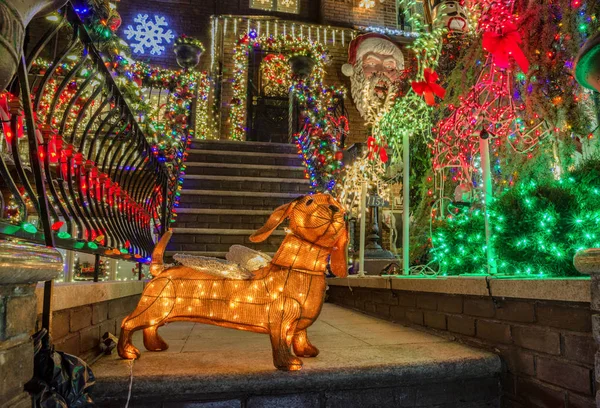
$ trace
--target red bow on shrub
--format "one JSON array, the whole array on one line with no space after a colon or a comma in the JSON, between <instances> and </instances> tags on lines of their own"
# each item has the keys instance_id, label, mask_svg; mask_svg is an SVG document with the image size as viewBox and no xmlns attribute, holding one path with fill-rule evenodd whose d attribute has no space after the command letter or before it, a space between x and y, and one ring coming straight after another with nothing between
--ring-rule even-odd
<instances>
[{"instance_id":1,"label":"red bow on shrub","mask_svg":"<svg viewBox=\"0 0 600 408\"><path fill-rule=\"evenodd\" d=\"M426 80L420 82L414 81L411 84L412 88L416 94L420 95L424 95L426 104L432 107L435 103L435 94L441 99L443 99L446 91L440 85L436 83L438 79L438 74L432 70L428 68L424 69L424 79Z\"/></svg>"},{"instance_id":2,"label":"red bow on shrub","mask_svg":"<svg viewBox=\"0 0 600 408\"><path fill-rule=\"evenodd\" d=\"M491 32L487 32L483 34L482 44L483 49L491 53L495 65L501 68L508 68L510 64L509 61L509 56L512 56L522 71L526 73L529 67L529 63L526 57L520 48L522 39L517 30L516 26L511 23L506 23L503 27L501 33Z\"/></svg>"},{"instance_id":3,"label":"red bow on shrub","mask_svg":"<svg viewBox=\"0 0 600 408\"><path fill-rule=\"evenodd\" d=\"M388 161L388 157L386 149L384 147L380 147L377 143L375 138L371 136L369 136L367 140L367 144L368 150L369 151L368 158L369 160L373 160L374 154L379 154L379 157L382 162L385 163Z\"/></svg>"}]
</instances>

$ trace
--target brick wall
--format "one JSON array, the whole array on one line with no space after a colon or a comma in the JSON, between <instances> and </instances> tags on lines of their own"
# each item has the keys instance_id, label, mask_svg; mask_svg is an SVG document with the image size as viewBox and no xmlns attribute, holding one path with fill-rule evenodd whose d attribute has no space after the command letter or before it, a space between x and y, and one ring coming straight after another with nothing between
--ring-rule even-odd
<instances>
[{"instance_id":1,"label":"brick wall","mask_svg":"<svg viewBox=\"0 0 600 408\"><path fill-rule=\"evenodd\" d=\"M326 73L324 80L324 84L339 87L343 86L347 91L345 101L350 128L350 135L347 141L347 145L356 142L364 142L369 134L363 120L355 107L350 94L350 79L342 74L341 69L342 65L347 62L348 54L348 44L351 39L348 31L343 45L338 34L335 44L331 44L331 35L326 48L330 57L330 64L325 67ZM233 51L240 36L247 26L247 21L238 23L238 32L234 32L230 25L218 46L222 51L222 56L218 59L221 65L221 85L220 104L219 108L221 125L221 138L229 138L232 126L229 120L230 110L230 102L233 96L233 91L232 87L234 66L233 61ZM221 25L219 32L224 29ZM255 28L254 22L251 27Z\"/></svg>"},{"instance_id":2,"label":"brick wall","mask_svg":"<svg viewBox=\"0 0 600 408\"><path fill-rule=\"evenodd\" d=\"M141 295L135 295L73 308L55 311L53 315L51 337L56 349L70 354L88 358L98 353L97 348L104 333L109 332L115 335L119 335L121 322L136 306ZM41 321L41 315L38 315L38 328Z\"/></svg>"},{"instance_id":3,"label":"brick wall","mask_svg":"<svg viewBox=\"0 0 600 408\"><path fill-rule=\"evenodd\" d=\"M198 38L203 42L207 50L203 56L197 70L208 70L211 58L210 53L211 29L210 16L231 14L240 16L267 15L287 20L352 27L356 25L395 27L395 5L388 1L369 10L358 7L359 0L325 0L317 1L301 0L299 15L267 12L249 8L249 0L216 0L204 1L201 8L191 0L124 0L118 3L118 10L121 15L123 23L118 33L122 38L126 37L124 32L129 24L135 27L134 18L139 14L148 14L151 18L155 13L166 17L170 27L176 35L184 33ZM231 87L232 51L241 31L234 34L231 26L219 45L218 52L223 52L222 56L216 55L222 64L220 105L216 110L220 112L221 130L221 137L228 138L231 128L229 117L229 102L232 96ZM332 62L327 68L325 83L329 85L344 86L349 90L351 81L341 73L341 67L347 60L348 39L344 45L339 44L328 47ZM365 141L369 133L356 109L349 92L345 101L351 131L348 143ZM159 56L134 54L135 58L164 67L177 68L171 46L167 46L166 52Z\"/></svg>"},{"instance_id":4,"label":"brick wall","mask_svg":"<svg viewBox=\"0 0 600 408\"><path fill-rule=\"evenodd\" d=\"M126 39L125 30L129 24L135 27L134 18L139 14L147 14L151 17L156 14L166 17L170 27L176 35L184 34L198 38L204 43L205 47L209 52L210 36L210 16L231 14L238 15L270 15L291 20L301 20L307 22L318 23L320 13L318 3L313 0L300 0L300 14L293 14L269 12L249 8L250 0L204 0L200 1L188 0L123 0L118 3L118 10L122 18L122 24L118 32L122 38ZM158 65L173 68L178 68L171 47L167 46L166 52L159 56L145 54L136 58ZM211 57L205 54L202 58L199 69L205 69Z\"/></svg>"},{"instance_id":5,"label":"brick wall","mask_svg":"<svg viewBox=\"0 0 600 408\"><path fill-rule=\"evenodd\" d=\"M597 387L594 371L594 356L597 348L591 333L591 312L589 303L530 300L442 294L363 288L352 288L329 285L329 300L334 303L357 309L376 316L404 324L419 326L453 337L460 342L499 353L505 366L505 372L502 378L503 396L503 407L520 408L554 408L565 407L589 408L596 407L593 396Z\"/></svg>"},{"instance_id":6,"label":"brick wall","mask_svg":"<svg viewBox=\"0 0 600 408\"><path fill-rule=\"evenodd\" d=\"M321 12L324 20L328 23L343 26L354 26L358 25L396 28L396 13L395 2L391 1L386 1L382 4L377 0L375 8L367 9L359 7L360 0L321 0Z\"/></svg>"},{"instance_id":7,"label":"brick wall","mask_svg":"<svg viewBox=\"0 0 600 408\"><path fill-rule=\"evenodd\" d=\"M134 19L138 14L147 14L151 17L156 14L166 17L170 27L176 35L184 34L199 38L207 47L210 42L210 15L268 15L283 19L301 21L310 23L351 27L357 25L372 26L383 26L395 28L396 23L395 6L393 1L386 1L369 10L358 7L359 0L300 0L300 14L295 14L271 12L249 8L250 0L203 0L199 2L191 0L123 0L118 3L118 11L122 18L122 24L118 32L122 38L126 38L124 32L128 25L135 26ZM177 68L171 49L167 47L165 53L159 56L144 54L140 58L155 64ZM209 58L205 55L200 63L204 66Z\"/></svg>"}]
</instances>

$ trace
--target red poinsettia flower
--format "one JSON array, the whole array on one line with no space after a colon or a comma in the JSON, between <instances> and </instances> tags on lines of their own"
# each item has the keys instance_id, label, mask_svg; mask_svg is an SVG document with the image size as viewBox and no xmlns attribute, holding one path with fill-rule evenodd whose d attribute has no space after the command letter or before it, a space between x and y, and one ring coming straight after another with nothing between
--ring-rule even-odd
<instances>
[{"instance_id":1,"label":"red poinsettia flower","mask_svg":"<svg viewBox=\"0 0 600 408\"><path fill-rule=\"evenodd\" d=\"M515 25L511 23L504 23L501 33L491 31L483 33L482 43L483 49L492 54L494 64L501 68L508 68L510 64L509 56L513 58L523 72L527 72L529 67L529 62L520 47L522 39Z\"/></svg>"},{"instance_id":2,"label":"red poinsettia flower","mask_svg":"<svg viewBox=\"0 0 600 408\"><path fill-rule=\"evenodd\" d=\"M424 71L424 81L413 81L411 85L414 92L419 95L423 95L425 97L425 101L429 106L433 106L435 103L435 98L436 94L439 98L443 99L445 95L445 89L436 83L438 79L438 74L432 70L427 67Z\"/></svg>"},{"instance_id":3,"label":"red poinsettia flower","mask_svg":"<svg viewBox=\"0 0 600 408\"><path fill-rule=\"evenodd\" d=\"M378 145L376 139L370 135L367 140L367 145L369 153L367 158L370 160L374 160L375 154L379 154L379 159L384 163L388 162L388 157L387 152L385 148Z\"/></svg>"}]
</instances>

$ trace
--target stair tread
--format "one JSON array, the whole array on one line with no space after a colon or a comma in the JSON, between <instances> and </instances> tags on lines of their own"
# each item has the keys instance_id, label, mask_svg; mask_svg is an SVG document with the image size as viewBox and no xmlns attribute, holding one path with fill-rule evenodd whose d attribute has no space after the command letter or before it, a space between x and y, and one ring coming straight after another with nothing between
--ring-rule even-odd
<instances>
[{"instance_id":1,"label":"stair tread","mask_svg":"<svg viewBox=\"0 0 600 408\"><path fill-rule=\"evenodd\" d=\"M301 195L303 195L296 192L287 193L275 192L259 192L237 191L215 190L189 189L185 189L181 190L181 196L186 194L190 195L194 195L231 196L240 196L263 197L292 198L295 198Z\"/></svg>"},{"instance_id":2,"label":"stair tread","mask_svg":"<svg viewBox=\"0 0 600 408\"><path fill-rule=\"evenodd\" d=\"M179 253L184 253L190 255L210 257L225 258L225 255L229 252L221 251L165 251L165 257L172 256ZM262 252L265 254L272 257L274 254L274 252Z\"/></svg>"},{"instance_id":3,"label":"stair tread","mask_svg":"<svg viewBox=\"0 0 600 408\"><path fill-rule=\"evenodd\" d=\"M286 153L264 152L257 152L239 151L235 151L235 155L240 156L264 156L284 158L299 158L299 155L296 153ZM195 154L228 156L232 156L232 151L222 150L191 149L186 150L190 155Z\"/></svg>"},{"instance_id":4,"label":"stair tread","mask_svg":"<svg viewBox=\"0 0 600 408\"><path fill-rule=\"evenodd\" d=\"M181 234L196 234L201 235L205 234L218 235L251 235L257 230L253 229L224 229L202 228L176 227L175 226L172 230L174 234L180 233ZM272 236L283 236L287 233L284 232L286 231L276 230L271 233Z\"/></svg>"},{"instance_id":5,"label":"stair tread","mask_svg":"<svg viewBox=\"0 0 600 408\"><path fill-rule=\"evenodd\" d=\"M269 146L288 147L295 148L295 145L287 143L268 142L246 141L241 141L235 140L225 139L223 140L192 140L192 145L201 144L220 144L241 145L260 146L271 147Z\"/></svg>"},{"instance_id":6,"label":"stair tread","mask_svg":"<svg viewBox=\"0 0 600 408\"><path fill-rule=\"evenodd\" d=\"M177 211L178 214L190 214L213 215L270 215L272 212L272 210L259 210L221 209L199 208L178 208Z\"/></svg>"},{"instance_id":7,"label":"stair tread","mask_svg":"<svg viewBox=\"0 0 600 408\"><path fill-rule=\"evenodd\" d=\"M214 144L225 143L234 145L236 144L243 145L266 146L295 146L289 143L267 142L257 142L250 140L242 140L220 139L205 140L201 139L192 139L192 144Z\"/></svg>"},{"instance_id":8,"label":"stair tread","mask_svg":"<svg viewBox=\"0 0 600 408\"><path fill-rule=\"evenodd\" d=\"M281 170L300 171L304 171L305 167L303 166L296 166L274 165L263 165L251 164L229 163L222 163L200 162L185 162L186 167L205 167L228 168L244 169L267 170Z\"/></svg>"},{"instance_id":9,"label":"stair tread","mask_svg":"<svg viewBox=\"0 0 600 408\"><path fill-rule=\"evenodd\" d=\"M289 183L306 184L310 184L310 180L306 179L294 178L270 177L237 176L205 175L197 175L187 174L185 177L186 180L202 180L225 181L236 181L259 182L266 182Z\"/></svg>"}]
</instances>

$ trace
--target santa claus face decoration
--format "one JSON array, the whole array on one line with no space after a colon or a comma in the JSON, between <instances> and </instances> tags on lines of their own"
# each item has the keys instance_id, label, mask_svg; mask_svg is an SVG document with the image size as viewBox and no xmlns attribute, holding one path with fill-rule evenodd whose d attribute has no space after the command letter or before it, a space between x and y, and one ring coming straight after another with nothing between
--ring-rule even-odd
<instances>
[{"instance_id":1,"label":"santa claus face decoration","mask_svg":"<svg viewBox=\"0 0 600 408\"><path fill-rule=\"evenodd\" d=\"M354 102L361 116L369 123L373 123L386 111L390 108L398 93L400 80L404 69L404 57L399 47L388 38L379 34L371 33L356 37L350 44L348 64L344 64L342 71L345 75L350 77L351 83L351 90Z\"/></svg>"},{"instance_id":2,"label":"santa claus face decoration","mask_svg":"<svg viewBox=\"0 0 600 408\"><path fill-rule=\"evenodd\" d=\"M432 13L435 26L447 28L449 32L453 32L464 33L468 31L468 16L463 6L457 1L438 1L434 3Z\"/></svg>"}]
</instances>

